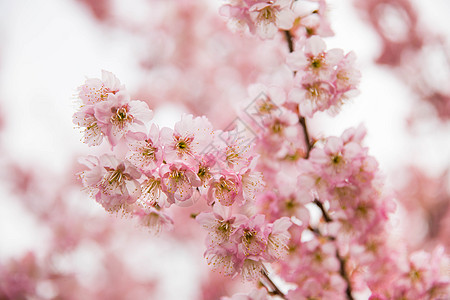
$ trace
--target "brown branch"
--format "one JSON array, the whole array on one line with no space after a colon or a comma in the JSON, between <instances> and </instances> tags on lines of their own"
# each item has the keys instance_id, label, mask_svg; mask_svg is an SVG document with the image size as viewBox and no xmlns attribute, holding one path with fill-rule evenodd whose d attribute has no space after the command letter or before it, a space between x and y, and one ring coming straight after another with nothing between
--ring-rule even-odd
<instances>
[{"instance_id":1,"label":"brown branch","mask_svg":"<svg viewBox=\"0 0 450 300\"><path fill-rule=\"evenodd\" d=\"M336 256L340 263L340 274L341 276L345 281L347 285L346 291L347 299L350 300L354 300L352 293L351 283L348 275L345 269L346 259L342 258L340 255L338 250L336 250Z\"/></svg>"},{"instance_id":2,"label":"brown branch","mask_svg":"<svg viewBox=\"0 0 450 300\"><path fill-rule=\"evenodd\" d=\"M287 42L288 43L289 51L292 52L294 51L293 38L293 37L290 31L288 30L286 30L284 31Z\"/></svg>"},{"instance_id":3,"label":"brown branch","mask_svg":"<svg viewBox=\"0 0 450 300\"><path fill-rule=\"evenodd\" d=\"M299 122L303 130L303 133L305 142L307 149L307 151L305 155L305 159L308 159L311 151L314 146L314 144L311 140L309 135L308 128L307 126L305 117L301 116L299 116Z\"/></svg>"},{"instance_id":4,"label":"brown branch","mask_svg":"<svg viewBox=\"0 0 450 300\"><path fill-rule=\"evenodd\" d=\"M287 299L285 295L276 285L268 275L267 272L263 271L262 273L264 277L270 286L270 290L266 285L263 284L266 289L268 290L269 294L278 296L282 298L283 299Z\"/></svg>"},{"instance_id":5,"label":"brown branch","mask_svg":"<svg viewBox=\"0 0 450 300\"><path fill-rule=\"evenodd\" d=\"M299 122L301 125L303 129L304 137L307 148L307 153L306 151L305 159L308 159L309 157L310 151L312 150L313 146L313 144L310 139L306 122L306 119L302 116L299 117Z\"/></svg>"},{"instance_id":6,"label":"brown branch","mask_svg":"<svg viewBox=\"0 0 450 300\"><path fill-rule=\"evenodd\" d=\"M333 221L331 217L330 217L328 213L325 209L322 203L318 199L314 199L313 203L317 205L319 207L326 222L329 223Z\"/></svg>"}]
</instances>

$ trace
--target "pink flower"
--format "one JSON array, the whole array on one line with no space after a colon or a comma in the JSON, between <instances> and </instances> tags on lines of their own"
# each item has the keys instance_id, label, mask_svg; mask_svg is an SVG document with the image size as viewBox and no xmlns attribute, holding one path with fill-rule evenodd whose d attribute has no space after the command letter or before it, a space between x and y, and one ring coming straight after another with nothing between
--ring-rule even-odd
<instances>
[{"instance_id":1,"label":"pink flower","mask_svg":"<svg viewBox=\"0 0 450 300\"><path fill-rule=\"evenodd\" d=\"M214 272L217 270L221 273L228 276L232 276L236 274L239 270L240 260L236 257L237 251L237 245L233 243L222 243L220 246L207 249L204 255L206 259L208 264Z\"/></svg>"},{"instance_id":2,"label":"pink flower","mask_svg":"<svg viewBox=\"0 0 450 300\"><path fill-rule=\"evenodd\" d=\"M251 33L255 33L263 39L269 38L269 39L273 38L278 31L278 29L282 29L286 30L291 28L295 19L295 15L291 8L292 0L276 0L272 1L260 0L239 0L235 1L231 0L231 3L223 6L220 10L221 14L230 18L230 20L235 22L236 25L241 28L248 27Z\"/></svg>"},{"instance_id":3,"label":"pink flower","mask_svg":"<svg viewBox=\"0 0 450 300\"><path fill-rule=\"evenodd\" d=\"M335 85L337 90L340 94L341 101L351 97L355 97L359 93L357 87L360 81L361 75L360 71L355 67L356 56L354 52L350 52L341 60L337 66L336 73L336 78Z\"/></svg>"},{"instance_id":4,"label":"pink flower","mask_svg":"<svg viewBox=\"0 0 450 300\"><path fill-rule=\"evenodd\" d=\"M359 144L352 142L345 144L341 138L335 137L329 137L323 149L315 148L310 155L310 161L322 169L323 176L332 184L341 184L353 174L359 172L361 165L361 158L365 156L365 152Z\"/></svg>"},{"instance_id":5,"label":"pink flower","mask_svg":"<svg viewBox=\"0 0 450 300\"><path fill-rule=\"evenodd\" d=\"M149 232L156 235L163 231L169 231L173 229L173 220L166 214L161 211L151 207L149 208L140 208L134 211L133 215L138 217L141 225L148 228Z\"/></svg>"},{"instance_id":6,"label":"pink flower","mask_svg":"<svg viewBox=\"0 0 450 300\"><path fill-rule=\"evenodd\" d=\"M96 78L94 79L87 79L84 85L79 87L79 96L83 103L89 105L108 100L109 96L117 93L121 90L124 90L124 86L120 84L120 82L115 75L108 71L102 70L102 80Z\"/></svg>"},{"instance_id":7,"label":"pink flower","mask_svg":"<svg viewBox=\"0 0 450 300\"><path fill-rule=\"evenodd\" d=\"M103 140L104 135L101 129L98 125L98 122L95 116L94 110L94 106L83 106L81 110L73 115L73 123L80 127L80 128L84 128L83 133L84 133L83 140L84 143L88 144L88 146L96 146L101 144Z\"/></svg>"},{"instance_id":8,"label":"pink flower","mask_svg":"<svg viewBox=\"0 0 450 300\"><path fill-rule=\"evenodd\" d=\"M161 141L164 145L164 159L168 162L172 162L176 160L184 160L192 163L195 159L195 155L200 155L208 146L212 142L213 136L213 128L210 122L204 117L198 117L194 118L193 115L183 115L180 121L175 124L174 130L167 128L162 128L160 136L161 136Z\"/></svg>"},{"instance_id":9,"label":"pink flower","mask_svg":"<svg viewBox=\"0 0 450 300\"><path fill-rule=\"evenodd\" d=\"M262 274L265 270L263 263L261 261L250 256L245 259L241 265L241 274L243 279L249 281L255 281L259 280Z\"/></svg>"},{"instance_id":10,"label":"pink flower","mask_svg":"<svg viewBox=\"0 0 450 300\"><path fill-rule=\"evenodd\" d=\"M292 224L291 219L284 217L277 220L272 224L269 224L268 227L271 230L268 236L267 241L267 252L269 260L274 261L280 259L288 254L288 247L287 245L290 238L290 234L288 231Z\"/></svg>"},{"instance_id":11,"label":"pink flower","mask_svg":"<svg viewBox=\"0 0 450 300\"><path fill-rule=\"evenodd\" d=\"M247 137L235 136L235 131L227 131L220 133L220 140L217 140L215 146L217 150L216 156L218 157L218 163L220 168L233 170L237 173L242 170L249 167L252 163L253 166L256 162L257 155L251 151L253 144L247 140Z\"/></svg>"},{"instance_id":12,"label":"pink flower","mask_svg":"<svg viewBox=\"0 0 450 300\"><path fill-rule=\"evenodd\" d=\"M213 247L221 244L225 242L229 241L230 236L236 231L239 225L247 221L248 219L246 216L238 214L232 214L230 208L222 206L217 203L213 207L213 212L207 213L204 212L199 214L196 218L196 221L205 228L208 232L208 241L207 243L208 247Z\"/></svg>"},{"instance_id":13,"label":"pink flower","mask_svg":"<svg viewBox=\"0 0 450 300\"><path fill-rule=\"evenodd\" d=\"M305 0L301 1L297 1L295 6L294 11L297 17L295 24L294 31L295 29L295 35L301 38L305 36L308 37L315 35L323 37L329 37L334 35L329 22L326 15L329 9L325 0Z\"/></svg>"},{"instance_id":14,"label":"pink flower","mask_svg":"<svg viewBox=\"0 0 450 300\"><path fill-rule=\"evenodd\" d=\"M210 180L212 179L214 175L217 171L215 167L217 162L216 163L217 158L212 154L211 153L207 153L200 158L198 158L198 168L197 175L201 181L203 187L208 187L209 185Z\"/></svg>"},{"instance_id":15,"label":"pink flower","mask_svg":"<svg viewBox=\"0 0 450 300\"><path fill-rule=\"evenodd\" d=\"M244 196L243 194L241 177L233 172L227 170L223 170L215 179L210 180L207 196L207 201L209 205L210 205L216 201L225 206L230 206L236 203L242 206L245 202Z\"/></svg>"},{"instance_id":16,"label":"pink flower","mask_svg":"<svg viewBox=\"0 0 450 300\"><path fill-rule=\"evenodd\" d=\"M262 38L273 38L278 31L278 29L282 29L286 30L291 28L295 19L294 13L291 8L292 0L275 0L273 1L259 1L249 8L249 14L256 27L256 33Z\"/></svg>"},{"instance_id":17,"label":"pink flower","mask_svg":"<svg viewBox=\"0 0 450 300\"><path fill-rule=\"evenodd\" d=\"M129 151L126 158L137 167L144 171L150 171L154 169L159 166L162 162L162 148L160 144L159 137L159 130L156 124L152 124L151 128L149 132L144 138L129 144Z\"/></svg>"},{"instance_id":18,"label":"pink flower","mask_svg":"<svg viewBox=\"0 0 450 300\"><path fill-rule=\"evenodd\" d=\"M299 103L299 111L302 116L312 117L315 112L320 111L324 111L332 107L335 103L335 88L330 82L326 81L316 80L314 76L308 74L305 78L301 79L302 84L299 86L292 89L289 95L290 102Z\"/></svg>"},{"instance_id":19,"label":"pink flower","mask_svg":"<svg viewBox=\"0 0 450 300\"><path fill-rule=\"evenodd\" d=\"M295 76L296 85L291 91L289 95L289 101L299 104L299 111L302 116L312 117L315 112L328 110L332 114L336 113L345 100L356 95L360 76L359 72L354 68L355 56L352 52L344 56L342 49L333 49L326 51L326 44L319 36L313 36L306 41L303 51L301 48L290 54L287 58L287 63L292 70L297 72Z\"/></svg>"},{"instance_id":20,"label":"pink flower","mask_svg":"<svg viewBox=\"0 0 450 300\"><path fill-rule=\"evenodd\" d=\"M262 173L254 171L250 169L244 169L240 171L241 177L241 182L244 201L246 204L248 200L252 204L255 200L257 193L262 191L265 185Z\"/></svg>"},{"instance_id":21,"label":"pink flower","mask_svg":"<svg viewBox=\"0 0 450 300\"><path fill-rule=\"evenodd\" d=\"M92 195L106 210L111 212L120 210L126 208L126 206L135 202L139 196L141 191L139 182L136 180L141 177L141 173L127 161L119 161L113 156L104 154L99 158L90 156L83 163L91 169L82 172L81 176L83 184L90 191Z\"/></svg>"},{"instance_id":22,"label":"pink flower","mask_svg":"<svg viewBox=\"0 0 450 300\"><path fill-rule=\"evenodd\" d=\"M282 106L286 100L286 93L281 87L275 86L268 86L261 84L254 84L248 87L248 93L251 100L255 102L251 104L252 111L250 113L258 117L264 118L265 116L273 114L280 110Z\"/></svg>"},{"instance_id":23,"label":"pink flower","mask_svg":"<svg viewBox=\"0 0 450 300\"><path fill-rule=\"evenodd\" d=\"M201 185L201 181L193 170L187 165L182 162L175 162L175 163L163 165L160 170L162 187L168 198L167 201L172 204L176 204L180 206L191 206L197 199L198 195L194 195L194 191Z\"/></svg>"},{"instance_id":24,"label":"pink flower","mask_svg":"<svg viewBox=\"0 0 450 300\"><path fill-rule=\"evenodd\" d=\"M326 52L326 43L318 36L313 36L306 41L304 51L300 50L295 51L289 54L287 58L287 64L293 71L310 72L317 75L317 79L322 79L327 80L334 71L335 68L344 56L342 49L332 49Z\"/></svg>"},{"instance_id":25,"label":"pink flower","mask_svg":"<svg viewBox=\"0 0 450 300\"><path fill-rule=\"evenodd\" d=\"M266 224L264 215L258 214L252 217L245 223L240 225L234 236L234 238L239 245L239 251L245 256L256 256L262 255L266 248L267 242L267 237L268 233L265 226Z\"/></svg>"},{"instance_id":26,"label":"pink flower","mask_svg":"<svg viewBox=\"0 0 450 300\"><path fill-rule=\"evenodd\" d=\"M264 136L258 141L263 145L275 152L280 149L286 144L291 141L294 141L298 139L299 132L298 129L298 115L288 110L282 109L279 115L264 119L263 123L264 129Z\"/></svg>"},{"instance_id":27,"label":"pink flower","mask_svg":"<svg viewBox=\"0 0 450 300\"><path fill-rule=\"evenodd\" d=\"M172 204L167 201L168 196L164 193L161 181L161 178L153 176L148 176L141 185L141 189L142 193L138 200L144 205L153 207L157 206L162 207L168 207Z\"/></svg>"},{"instance_id":28,"label":"pink flower","mask_svg":"<svg viewBox=\"0 0 450 300\"><path fill-rule=\"evenodd\" d=\"M94 107L95 115L98 121L98 125L112 146L116 146L123 137L125 137L129 133L142 132L146 131L144 123L150 121L153 115L152 111L148 107L147 103L140 101L130 101L127 93L120 92L109 96L107 101L101 102Z\"/></svg>"}]
</instances>

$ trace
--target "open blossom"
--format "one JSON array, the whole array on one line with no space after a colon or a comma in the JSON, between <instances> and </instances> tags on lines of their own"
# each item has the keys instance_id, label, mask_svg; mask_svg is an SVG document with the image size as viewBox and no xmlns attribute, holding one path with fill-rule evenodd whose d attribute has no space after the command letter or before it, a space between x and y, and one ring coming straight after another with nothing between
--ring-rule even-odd
<instances>
[{"instance_id":1,"label":"open blossom","mask_svg":"<svg viewBox=\"0 0 450 300\"><path fill-rule=\"evenodd\" d=\"M213 271L217 271L225 275L229 276L233 276L237 274L240 270L239 266L243 263L237 255L237 244L229 242L227 242L215 247L209 247L205 252L204 256L209 266Z\"/></svg>"},{"instance_id":2,"label":"open blossom","mask_svg":"<svg viewBox=\"0 0 450 300\"><path fill-rule=\"evenodd\" d=\"M221 132L214 146L216 150L217 162L221 169L226 169L233 170L237 173L244 169L248 168L251 165L255 165L258 155L252 152L251 150L254 144L248 140L252 137L242 136L240 134L239 129L228 131Z\"/></svg>"},{"instance_id":3,"label":"open blossom","mask_svg":"<svg viewBox=\"0 0 450 300\"><path fill-rule=\"evenodd\" d=\"M244 201L247 202L253 203L256 197L257 193L261 192L265 185L262 173L253 170L249 168L248 169L244 169L240 171Z\"/></svg>"},{"instance_id":4,"label":"open blossom","mask_svg":"<svg viewBox=\"0 0 450 300\"><path fill-rule=\"evenodd\" d=\"M101 144L103 140L104 135L101 129L98 125L98 122L95 116L94 110L93 106L84 106L77 112L73 116L73 123L83 129L84 136L82 141L90 146L96 146Z\"/></svg>"},{"instance_id":5,"label":"open blossom","mask_svg":"<svg viewBox=\"0 0 450 300\"><path fill-rule=\"evenodd\" d=\"M159 130L156 124L152 124L151 128L148 134L142 138L129 144L129 151L126 157L129 161L137 167L144 171L150 171L156 168L162 161L162 147L159 140Z\"/></svg>"},{"instance_id":6,"label":"open blossom","mask_svg":"<svg viewBox=\"0 0 450 300\"><path fill-rule=\"evenodd\" d=\"M291 10L292 0L276 0L272 1L259 1L253 5L249 8L250 16L255 25L256 29L256 33L262 38L273 38L276 33L279 29L290 29L294 22L295 16L293 11Z\"/></svg>"},{"instance_id":7,"label":"open blossom","mask_svg":"<svg viewBox=\"0 0 450 300\"><path fill-rule=\"evenodd\" d=\"M133 210L133 215L138 217L141 225L147 228L152 233L156 235L163 231L169 231L173 229L173 221L168 215L163 212L152 207L148 208L140 208L140 207L134 211Z\"/></svg>"},{"instance_id":8,"label":"open blossom","mask_svg":"<svg viewBox=\"0 0 450 300\"><path fill-rule=\"evenodd\" d=\"M142 182L141 187L141 194L138 200L144 205L147 206L153 207L157 206L162 207L168 207L172 204L167 201L168 198L166 194L164 193L160 177L151 175L149 176L147 175L146 179Z\"/></svg>"},{"instance_id":9,"label":"open blossom","mask_svg":"<svg viewBox=\"0 0 450 300\"><path fill-rule=\"evenodd\" d=\"M289 110L283 108L279 114L265 119L262 123L264 130L263 135L258 142L265 148L271 149L275 153L279 151L284 152L282 149L287 144L292 141L297 141L299 133L298 129L298 116L294 113Z\"/></svg>"},{"instance_id":10,"label":"open blossom","mask_svg":"<svg viewBox=\"0 0 450 300\"><path fill-rule=\"evenodd\" d=\"M274 0L270 1L264 0L237 0L225 5L221 9L221 14L226 16L243 26L244 23L249 28L250 32L255 33L262 38L273 38L279 29L290 29L294 23L295 17L294 13L291 8L293 0Z\"/></svg>"},{"instance_id":11,"label":"open blossom","mask_svg":"<svg viewBox=\"0 0 450 300\"><path fill-rule=\"evenodd\" d=\"M302 116L312 117L315 112L320 111L324 111L336 104L336 94L334 85L328 81L318 80L310 74L308 74L301 80L301 85L293 88L289 95L289 99L293 102L298 104L299 111Z\"/></svg>"},{"instance_id":12,"label":"open blossom","mask_svg":"<svg viewBox=\"0 0 450 300\"><path fill-rule=\"evenodd\" d=\"M247 110L247 113L251 114L256 118L260 118L264 119L265 117L279 113L281 106L285 103L286 99L286 94L284 90L280 87L276 86L268 86L261 84L253 84L248 87L249 98L253 101Z\"/></svg>"},{"instance_id":13,"label":"open blossom","mask_svg":"<svg viewBox=\"0 0 450 300\"><path fill-rule=\"evenodd\" d=\"M242 205L245 201L243 194L242 185L242 178L233 172L223 170L216 178L210 181L209 185L210 185L207 196L208 204L212 204L216 201L225 206L230 206L236 203Z\"/></svg>"},{"instance_id":14,"label":"open blossom","mask_svg":"<svg viewBox=\"0 0 450 300\"><path fill-rule=\"evenodd\" d=\"M354 173L359 172L361 165L361 158L365 156L365 152L359 144L352 142L344 144L343 139L336 137L329 137L326 141L326 143L323 149L315 148L310 155L310 161L316 165L316 169L321 171L321 172L328 182L335 184L343 183L347 179Z\"/></svg>"},{"instance_id":15,"label":"open blossom","mask_svg":"<svg viewBox=\"0 0 450 300\"><path fill-rule=\"evenodd\" d=\"M240 225L234 237L239 244L239 248L242 253L246 256L255 256L262 255L266 248L268 232L265 226L266 225L264 215L258 214L249 219L246 223Z\"/></svg>"},{"instance_id":16,"label":"open blossom","mask_svg":"<svg viewBox=\"0 0 450 300\"><path fill-rule=\"evenodd\" d=\"M200 214L196 217L196 221L205 228L208 232L208 239L207 244L210 246L217 245L228 241L230 237L237 229L239 225L247 221L248 219L246 216L238 214L232 214L231 208L227 207L221 205L216 203L213 207L213 212L206 213L204 212Z\"/></svg>"},{"instance_id":17,"label":"open blossom","mask_svg":"<svg viewBox=\"0 0 450 300\"><path fill-rule=\"evenodd\" d=\"M206 188L207 187L209 186L210 181L213 177L216 172L217 159L214 155L210 153L207 153L197 160L197 175L201 181L202 186Z\"/></svg>"},{"instance_id":18,"label":"open blossom","mask_svg":"<svg viewBox=\"0 0 450 300\"><path fill-rule=\"evenodd\" d=\"M287 64L292 70L297 72L294 79L295 85L289 95L289 101L299 105L299 111L302 116L312 117L315 112L328 110L331 114L336 112L346 99L357 95L357 85L359 84L360 74L354 66L355 60L355 55L351 52L345 55L341 49L332 49L327 51L325 42L319 36L313 36L306 41L303 49L301 48L290 54L287 58Z\"/></svg>"},{"instance_id":19,"label":"open blossom","mask_svg":"<svg viewBox=\"0 0 450 300\"><path fill-rule=\"evenodd\" d=\"M196 221L204 227L208 232L208 237L206 241L207 248L205 255L209 265L215 270L219 270L225 274L230 276L240 273L245 280L255 280L259 278L264 270L263 262L272 262L280 258L286 254L287 250L287 245L290 235L287 231L292 224L289 218L282 218L272 223L266 223L264 215L260 214L253 215L250 219L246 215L236 214L232 214L232 207L226 207L216 203L214 204L212 213L201 213L196 217Z\"/></svg>"},{"instance_id":20,"label":"open blossom","mask_svg":"<svg viewBox=\"0 0 450 300\"><path fill-rule=\"evenodd\" d=\"M87 79L85 84L79 87L79 98L82 100L83 104L91 105L99 102L106 101L110 95L114 95L121 90L124 90L124 86L120 84L119 79L115 75L108 71L102 70L102 79L95 78Z\"/></svg>"},{"instance_id":21,"label":"open blossom","mask_svg":"<svg viewBox=\"0 0 450 300\"><path fill-rule=\"evenodd\" d=\"M344 57L343 50L341 49L333 49L326 51L326 43L318 36L313 36L306 41L304 50L298 50L290 53L287 59L287 63L290 68L295 71L307 72L311 72L317 75L317 78L327 80L331 73L333 73L336 66Z\"/></svg>"},{"instance_id":22,"label":"open blossom","mask_svg":"<svg viewBox=\"0 0 450 300\"><path fill-rule=\"evenodd\" d=\"M167 201L172 204L176 204L180 206L190 206L196 201L198 197L195 193L197 187L201 186L201 181L193 170L187 165L182 162L175 162L175 163L163 165L160 170L161 181L163 190L168 197Z\"/></svg>"},{"instance_id":23,"label":"open blossom","mask_svg":"<svg viewBox=\"0 0 450 300\"><path fill-rule=\"evenodd\" d=\"M97 123L112 146L117 145L121 139L129 133L142 132L146 132L145 123L146 122L150 121L153 116L153 113L145 102L134 100L130 101L128 94L121 92L110 96L109 96L107 101L101 102L94 107L95 115L98 121Z\"/></svg>"},{"instance_id":24,"label":"open blossom","mask_svg":"<svg viewBox=\"0 0 450 300\"><path fill-rule=\"evenodd\" d=\"M81 173L81 177L83 184L91 193L94 198L108 211L118 211L135 202L139 196L141 191L139 182L136 180L141 177L141 173L132 165L127 161L120 161L113 156L104 154L100 158L90 157L84 162L90 169Z\"/></svg>"},{"instance_id":25,"label":"open blossom","mask_svg":"<svg viewBox=\"0 0 450 300\"><path fill-rule=\"evenodd\" d=\"M294 11L297 17L295 21L295 25L292 29L296 36L300 38L304 36L309 37L315 35L323 37L329 37L334 35L329 22L327 18L327 13L329 9L325 0L304 0L302 1L297 1L295 6Z\"/></svg>"},{"instance_id":26,"label":"open blossom","mask_svg":"<svg viewBox=\"0 0 450 300\"><path fill-rule=\"evenodd\" d=\"M200 154L207 149L208 145L212 142L213 136L213 127L206 117L193 117L193 115L188 115L184 114L180 121L176 123L173 130L166 127L161 129L161 143L165 144L164 151L164 158L168 163L177 160L182 160L191 162L195 161L195 156Z\"/></svg>"},{"instance_id":27,"label":"open blossom","mask_svg":"<svg viewBox=\"0 0 450 300\"><path fill-rule=\"evenodd\" d=\"M288 231L292 224L292 222L288 217L284 217L275 221L273 224L269 224L270 233L267 238L268 243L267 244L267 254L271 260L277 260L284 257L288 254L288 247L287 245L290 238L290 234Z\"/></svg>"}]
</instances>

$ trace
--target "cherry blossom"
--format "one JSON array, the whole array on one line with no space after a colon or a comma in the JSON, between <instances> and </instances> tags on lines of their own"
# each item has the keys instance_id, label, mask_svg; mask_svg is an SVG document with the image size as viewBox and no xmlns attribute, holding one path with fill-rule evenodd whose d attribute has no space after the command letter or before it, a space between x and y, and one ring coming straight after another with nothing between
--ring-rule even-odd
<instances>
[{"instance_id":1,"label":"cherry blossom","mask_svg":"<svg viewBox=\"0 0 450 300\"><path fill-rule=\"evenodd\" d=\"M108 211L118 211L135 202L139 196L141 191L139 182L137 180L142 175L139 171L127 161L120 161L113 156L104 154L99 158L91 157L84 162L89 169L81 173L81 177L84 185L88 188L93 197Z\"/></svg>"}]
</instances>

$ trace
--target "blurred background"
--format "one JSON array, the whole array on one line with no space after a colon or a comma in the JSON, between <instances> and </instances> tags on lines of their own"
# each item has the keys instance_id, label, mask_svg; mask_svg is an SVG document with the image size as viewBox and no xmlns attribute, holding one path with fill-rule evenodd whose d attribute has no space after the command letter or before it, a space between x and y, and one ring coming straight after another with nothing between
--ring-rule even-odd
<instances>
[{"instance_id":1,"label":"blurred background","mask_svg":"<svg viewBox=\"0 0 450 300\"><path fill-rule=\"evenodd\" d=\"M275 56L283 39L264 42L228 30L224 19L217 12L223 1L157 0L39 0L0 0L0 208L0 294L7 288L18 295L21 289L37 290L39 297L50 300L57 295L65 299L151 299L147 295L158 295L154 299L208 299L208 288L220 279L206 273L207 268L202 256L203 237L193 227L160 237L153 237L130 222L107 214L82 191L75 175L80 169L76 158L99 151L80 143L81 135L71 121L76 108L77 87L88 78L101 76L102 69L114 72L135 98L146 101L155 112L155 122L162 126L173 126L183 112L207 116L217 128L224 128L235 116L247 96L247 85L265 80L263 74L279 72L282 56ZM336 47L355 52L362 77L359 96L345 105L335 118L323 113L311 120L310 127L314 136L340 135L346 128L363 124L368 130L366 144L386 175L387 186L393 190L400 205L398 211L399 233L412 249L423 248L430 249L439 242L449 247L450 209L450 38L450 1L400 0L330 0L328 8L328 17L336 36L325 39L329 49ZM241 49L256 49L247 54ZM72 292L62 297L63 290Z\"/></svg>"}]
</instances>

